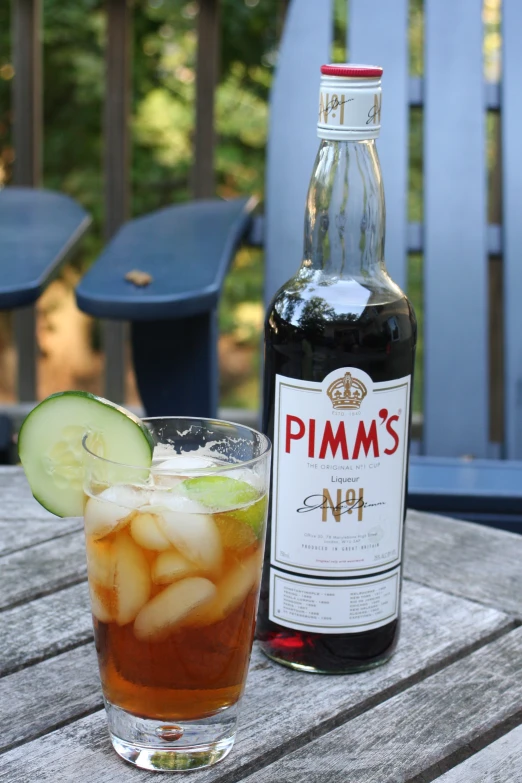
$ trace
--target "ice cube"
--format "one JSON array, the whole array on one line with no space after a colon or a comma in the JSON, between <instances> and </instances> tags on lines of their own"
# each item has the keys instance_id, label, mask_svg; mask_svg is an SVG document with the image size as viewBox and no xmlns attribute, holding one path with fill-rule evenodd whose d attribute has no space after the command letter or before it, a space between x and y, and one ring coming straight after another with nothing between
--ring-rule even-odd
<instances>
[{"instance_id":1,"label":"ice cube","mask_svg":"<svg viewBox=\"0 0 522 783\"><path fill-rule=\"evenodd\" d=\"M153 471L152 476L155 486L160 487L167 489L172 489L183 482L185 477L183 476L174 476L168 473L164 473L159 472L157 473Z\"/></svg>"},{"instance_id":2,"label":"ice cube","mask_svg":"<svg viewBox=\"0 0 522 783\"><path fill-rule=\"evenodd\" d=\"M99 584L106 588L112 588L114 579L115 562L111 544L106 541L96 541L91 538L86 538L86 551L87 565L89 580Z\"/></svg>"},{"instance_id":3,"label":"ice cube","mask_svg":"<svg viewBox=\"0 0 522 783\"><path fill-rule=\"evenodd\" d=\"M139 640L160 641L166 638L199 608L211 602L217 592L213 583L207 579L200 577L188 577L172 584L157 595L141 609L134 622L134 633Z\"/></svg>"},{"instance_id":4,"label":"ice cube","mask_svg":"<svg viewBox=\"0 0 522 783\"><path fill-rule=\"evenodd\" d=\"M222 560L222 545L219 532L211 515L196 513L187 513L183 511L168 511L164 509L158 517L158 523L161 531L181 554L205 573L215 574L219 572Z\"/></svg>"},{"instance_id":5,"label":"ice cube","mask_svg":"<svg viewBox=\"0 0 522 783\"><path fill-rule=\"evenodd\" d=\"M163 510L190 513L195 513L208 514L208 509L197 500L192 499L183 491L176 489L171 490L163 489L157 489L152 494L151 506L159 507Z\"/></svg>"},{"instance_id":6,"label":"ice cube","mask_svg":"<svg viewBox=\"0 0 522 783\"><path fill-rule=\"evenodd\" d=\"M159 456L154 459L152 473L154 482L157 486L161 486L173 488L182 482L192 470L199 470L207 468L212 468L214 464L213 460L204 457L192 456L190 454L172 455L172 452L166 452L167 456Z\"/></svg>"},{"instance_id":7,"label":"ice cube","mask_svg":"<svg viewBox=\"0 0 522 783\"><path fill-rule=\"evenodd\" d=\"M170 550L160 553L157 558L152 567L152 579L155 584L168 584L188 576L193 575L197 572L197 567L181 555L175 550Z\"/></svg>"},{"instance_id":8,"label":"ice cube","mask_svg":"<svg viewBox=\"0 0 522 783\"><path fill-rule=\"evenodd\" d=\"M130 526L130 531L133 538L138 544L146 549L156 551L166 550L171 548L171 543L161 531L158 525L158 515L149 511L147 505L139 512L137 512L133 515Z\"/></svg>"},{"instance_id":9,"label":"ice cube","mask_svg":"<svg viewBox=\"0 0 522 783\"><path fill-rule=\"evenodd\" d=\"M115 563L114 584L116 603L115 620L120 625L124 625L133 621L140 610L149 599L151 590L151 580L148 562L143 552L126 532L118 533L113 545L113 551Z\"/></svg>"},{"instance_id":10,"label":"ice cube","mask_svg":"<svg viewBox=\"0 0 522 783\"><path fill-rule=\"evenodd\" d=\"M105 601L100 588L93 583L89 583L89 588L91 603L91 610L93 615L101 622L106 623L110 623L113 619L108 603Z\"/></svg>"},{"instance_id":11,"label":"ice cube","mask_svg":"<svg viewBox=\"0 0 522 783\"><path fill-rule=\"evenodd\" d=\"M260 578L262 561L260 550L241 562L225 575L217 585L217 592L213 601L209 604L198 609L188 620L187 624L194 626L209 625L224 619L240 606L250 591Z\"/></svg>"},{"instance_id":12,"label":"ice cube","mask_svg":"<svg viewBox=\"0 0 522 783\"><path fill-rule=\"evenodd\" d=\"M101 538L124 527L130 520L130 516L134 510L146 504L149 500L149 491L124 485L115 485L103 490L99 495L88 497L84 513L84 519L86 535L96 538Z\"/></svg>"},{"instance_id":13,"label":"ice cube","mask_svg":"<svg viewBox=\"0 0 522 783\"><path fill-rule=\"evenodd\" d=\"M214 467L214 461L208 458L193 456L189 454L182 454L168 457L153 465L153 469L154 473L163 472L168 472L181 474L185 471L190 471Z\"/></svg>"}]
</instances>

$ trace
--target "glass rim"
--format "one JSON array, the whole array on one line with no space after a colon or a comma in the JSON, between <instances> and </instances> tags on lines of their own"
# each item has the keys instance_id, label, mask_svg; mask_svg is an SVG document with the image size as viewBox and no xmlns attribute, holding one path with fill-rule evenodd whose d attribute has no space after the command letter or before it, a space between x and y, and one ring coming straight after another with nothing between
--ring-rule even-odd
<instances>
[{"instance_id":1,"label":"glass rim","mask_svg":"<svg viewBox=\"0 0 522 783\"><path fill-rule=\"evenodd\" d=\"M208 422L219 424L225 424L251 432L258 436L262 444L262 453L248 460L235 463L226 463L213 470L214 473L248 467L253 465L270 454L272 447L272 443L268 437L252 427L223 419L191 416L159 416L155 417L144 417L139 420L144 423L158 421L169 421L176 420ZM127 468L138 471L152 471L152 465L145 467L111 460L96 454L89 448L86 442L88 437L94 433L86 432L82 438L82 447L89 456L101 462L123 468ZM195 473L195 476L211 469L208 467L183 469L183 475ZM160 471L163 476L178 475L178 471L167 471Z\"/></svg>"}]
</instances>

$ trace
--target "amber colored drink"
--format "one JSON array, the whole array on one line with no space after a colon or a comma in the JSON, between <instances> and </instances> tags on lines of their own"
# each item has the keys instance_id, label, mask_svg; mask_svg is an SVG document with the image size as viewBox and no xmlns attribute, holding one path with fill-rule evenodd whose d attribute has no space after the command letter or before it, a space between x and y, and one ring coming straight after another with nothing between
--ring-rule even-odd
<instances>
[{"instance_id":1,"label":"amber colored drink","mask_svg":"<svg viewBox=\"0 0 522 783\"><path fill-rule=\"evenodd\" d=\"M262 559L262 545L246 526L242 532L233 516L221 514L211 518L217 529L225 531L221 537L223 552L219 573L210 574L195 566L185 578L165 584L157 584L159 552L142 547L132 539L132 521L121 531L98 540L90 536L88 544L90 562L100 563L117 553L120 570L127 568L131 577L143 581L144 609L165 596L165 623L160 629L135 633L135 621L118 622L118 589L113 574L113 585L104 587L96 579L91 567L91 587L95 637L104 694L111 703L129 712L144 718L190 720L209 716L237 702L242 693L251 651ZM167 592L175 585L173 603L179 601L180 588L186 587L187 612L180 605L176 618L167 618L169 604ZM162 551L178 555L178 551L173 548ZM139 512L134 512L133 519L139 519ZM148 521L150 515L141 514Z\"/></svg>"},{"instance_id":2,"label":"amber colored drink","mask_svg":"<svg viewBox=\"0 0 522 783\"><path fill-rule=\"evenodd\" d=\"M236 736L240 701L245 685L254 635L266 530L271 450L270 440L251 428L225 421L187 417L146 418L146 444L152 449L150 465L136 466L110 461L94 451L104 446L88 434L84 438L84 521L88 577L95 639L111 744L122 759L143 769L165 771L191 770L215 764L231 751Z\"/></svg>"}]
</instances>

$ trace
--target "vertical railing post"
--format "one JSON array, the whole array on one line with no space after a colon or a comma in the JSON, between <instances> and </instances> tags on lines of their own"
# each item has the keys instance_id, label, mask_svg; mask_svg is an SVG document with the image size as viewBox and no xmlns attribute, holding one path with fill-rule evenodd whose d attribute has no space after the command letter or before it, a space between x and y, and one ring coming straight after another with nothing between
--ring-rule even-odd
<instances>
[{"instance_id":1,"label":"vertical railing post","mask_svg":"<svg viewBox=\"0 0 522 783\"><path fill-rule=\"evenodd\" d=\"M106 86L104 112L105 237L108 241L128 218L130 195L130 134L129 130L131 85L131 22L132 16L130 0L107 0ZM119 321L103 321L103 337L105 356L105 395L114 402L123 402L125 390L125 355L124 351L127 324Z\"/></svg>"},{"instance_id":2,"label":"vertical railing post","mask_svg":"<svg viewBox=\"0 0 522 783\"><path fill-rule=\"evenodd\" d=\"M41 0L13 0L12 33L13 59L15 73L13 84L13 105L14 113L13 132L15 155L13 182L17 186L40 187L42 174L42 58L41 35L42 7ZM36 314L34 305L16 311L14 315L14 328L18 359L17 376L17 393L20 401L35 401L37 394L37 372Z\"/></svg>"},{"instance_id":3,"label":"vertical railing post","mask_svg":"<svg viewBox=\"0 0 522 783\"><path fill-rule=\"evenodd\" d=\"M215 195L214 157L215 136L214 123L214 95L218 78L220 42L219 29L219 0L200 0L199 5L197 62L196 67L196 114L193 183L193 194L195 198L208 198Z\"/></svg>"},{"instance_id":4,"label":"vertical railing post","mask_svg":"<svg viewBox=\"0 0 522 783\"><path fill-rule=\"evenodd\" d=\"M503 444L505 439L504 426L504 350L503 266L502 258L498 256L490 257L488 265L489 273L489 386L490 390L489 407L489 440L495 444ZM502 133L501 127L502 117L499 112L494 132L494 145L496 158L490 184L489 223L500 225L502 221Z\"/></svg>"}]
</instances>

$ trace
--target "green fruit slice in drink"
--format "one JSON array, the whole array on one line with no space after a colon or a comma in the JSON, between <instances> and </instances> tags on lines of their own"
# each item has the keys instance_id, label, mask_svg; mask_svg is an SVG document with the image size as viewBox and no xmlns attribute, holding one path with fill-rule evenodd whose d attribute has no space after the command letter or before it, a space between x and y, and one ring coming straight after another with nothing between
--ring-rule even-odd
<instances>
[{"instance_id":1,"label":"green fruit slice in drink","mask_svg":"<svg viewBox=\"0 0 522 783\"><path fill-rule=\"evenodd\" d=\"M220 519L222 528L226 526L226 517L237 524L246 525L253 531L256 539L261 536L266 515L266 496L260 497L259 491L249 483L238 479L224 476L203 476L185 480L181 486L191 499L199 502L217 515L216 519ZM248 535L241 536L239 529L236 537L242 541L248 541Z\"/></svg>"},{"instance_id":2,"label":"green fruit slice in drink","mask_svg":"<svg viewBox=\"0 0 522 783\"><path fill-rule=\"evenodd\" d=\"M87 392L68 391L52 395L36 406L26 418L19 433L19 455L33 495L40 504L58 516L80 516L83 512L83 500L84 450L82 444L83 436L88 435L87 444L94 454L112 462L146 468L151 466L154 442L151 434L139 418L121 407Z\"/></svg>"}]
</instances>

